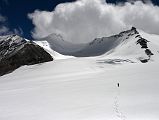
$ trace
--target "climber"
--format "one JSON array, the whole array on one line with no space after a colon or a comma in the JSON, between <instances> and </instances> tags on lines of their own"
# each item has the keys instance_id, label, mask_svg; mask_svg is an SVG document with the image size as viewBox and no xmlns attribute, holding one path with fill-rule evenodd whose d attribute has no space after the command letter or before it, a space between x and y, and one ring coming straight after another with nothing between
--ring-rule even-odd
<instances>
[{"instance_id":1,"label":"climber","mask_svg":"<svg viewBox=\"0 0 159 120\"><path fill-rule=\"evenodd\" d=\"M118 88L120 86L118 82L117 84Z\"/></svg>"}]
</instances>

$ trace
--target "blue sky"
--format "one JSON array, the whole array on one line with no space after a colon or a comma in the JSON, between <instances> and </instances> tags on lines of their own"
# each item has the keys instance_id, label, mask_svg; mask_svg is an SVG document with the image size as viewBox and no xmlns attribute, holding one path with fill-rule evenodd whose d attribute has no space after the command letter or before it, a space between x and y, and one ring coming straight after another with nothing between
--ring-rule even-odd
<instances>
[{"instance_id":1,"label":"blue sky","mask_svg":"<svg viewBox=\"0 0 159 120\"><path fill-rule=\"evenodd\" d=\"M32 39L31 31L33 30L34 26L32 23L33 22L29 19L28 18L28 13L33 13L36 9L43 11L43 10L48 11L53 11L56 6L61 3L70 2L75 0L0 0L0 14L6 18L5 22L0 22L0 25L5 24L12 32L15 29L19 31L22 35L23 36L27 38ZM108 3L114 3L125 2L125 0L107 0ZM159 5L159 1L157 0L152 0L153 4L158 5ZM143 0L145 1L147 0Z\"/></svg>"},{"instance_id":2,"label":"blue sky","mask_svg":"<svg viewBox=\"0 0 159 120\"><path fill-rule=\"evenodd\" d=\"M42 10L48 10L50 11L54 9L54 7L60 3L74 1L72 0L0 0L0 14L6 17L7 19L6 23L5 23L11 30L15 29L15 28L19 30L21 28L23 32L23 36L27 38L32 38L30 33L34 26L33 25L31 21L31 20L28 19L27 14L30 13L35 12L33 11L37 9Z\"/></svg>"}]
</instances>

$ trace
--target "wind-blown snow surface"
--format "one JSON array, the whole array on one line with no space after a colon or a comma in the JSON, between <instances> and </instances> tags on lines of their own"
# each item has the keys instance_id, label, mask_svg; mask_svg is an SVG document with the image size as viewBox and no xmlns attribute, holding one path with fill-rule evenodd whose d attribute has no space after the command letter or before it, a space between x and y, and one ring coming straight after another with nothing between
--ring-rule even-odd
<instances>
[{"instance_id":1,"label":"wind-blown snow surface","mask_svg":"<svg viewBox=\"0 0 159 120\"><path fill-rule=\"evenodd\" d=\"M18 69L12 73L4 76L0 77L0 120L159 120L159 95L158 91L159 85L159 73L158 75L159 67L159 62L149 62L145 64L139 63L127 63L131 61L125 60L111 60L113 61L100 58L94 57L92 58L75 58L63 60L56 60L52 62L30 66L24 66ZM118 81L120 83L120 87L118 89L117 85Z\"/></svg>"}]
</instances>

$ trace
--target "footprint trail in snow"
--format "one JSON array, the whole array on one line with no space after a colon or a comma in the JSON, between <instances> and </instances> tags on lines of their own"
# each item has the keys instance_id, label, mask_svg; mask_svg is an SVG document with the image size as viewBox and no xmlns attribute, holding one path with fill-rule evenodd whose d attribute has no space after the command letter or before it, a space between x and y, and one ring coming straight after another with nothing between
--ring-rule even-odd
<instances>
[{"instance_id":1,"label":"footprint trail in snow","mask_svg":"<svg viewBox=\"0 0 159 120\"><path fill-rule=\"evenodd\" d=\"M114 100L114 110L115 114L118 119L119 120L126 120L126 117L122 112L120 108L120 103L119 99L120 95L120 92L119 87L116 91L116 94Z\"/></svg>"}]
</instances>

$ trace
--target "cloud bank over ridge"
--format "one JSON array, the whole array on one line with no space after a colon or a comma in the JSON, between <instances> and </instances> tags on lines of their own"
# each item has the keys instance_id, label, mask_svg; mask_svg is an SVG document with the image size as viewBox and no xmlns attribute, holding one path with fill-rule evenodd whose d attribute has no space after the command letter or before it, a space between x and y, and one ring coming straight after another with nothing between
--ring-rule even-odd
<instances>
[{"instance_id":1,"label":"cloud bank over ridge","mask_svg":"<svg viewBox=\"0 0 159 120\"><path fill-rule=\"evenodd\" d=\"M145 31L150 33L159 34L159 7L152 4L148 2L147 4L144 3L140 1L137 1L133 3L127 2L121 5L115 5L106 3L105 0L78 0L74 2L60 4L56 6L56 8L52 11L41 11L37 10L32 13L28 14L28 16L32 21L35 26L34 31L33 29L32 34L35 39L45 37L53 33L61 34L64 38L65 40L76 43L85 43L93 40L94 38L99 37L112 35L122 31L123 30L128 29L132 26L134 26Z\"/></svg>"}]
</instances>

